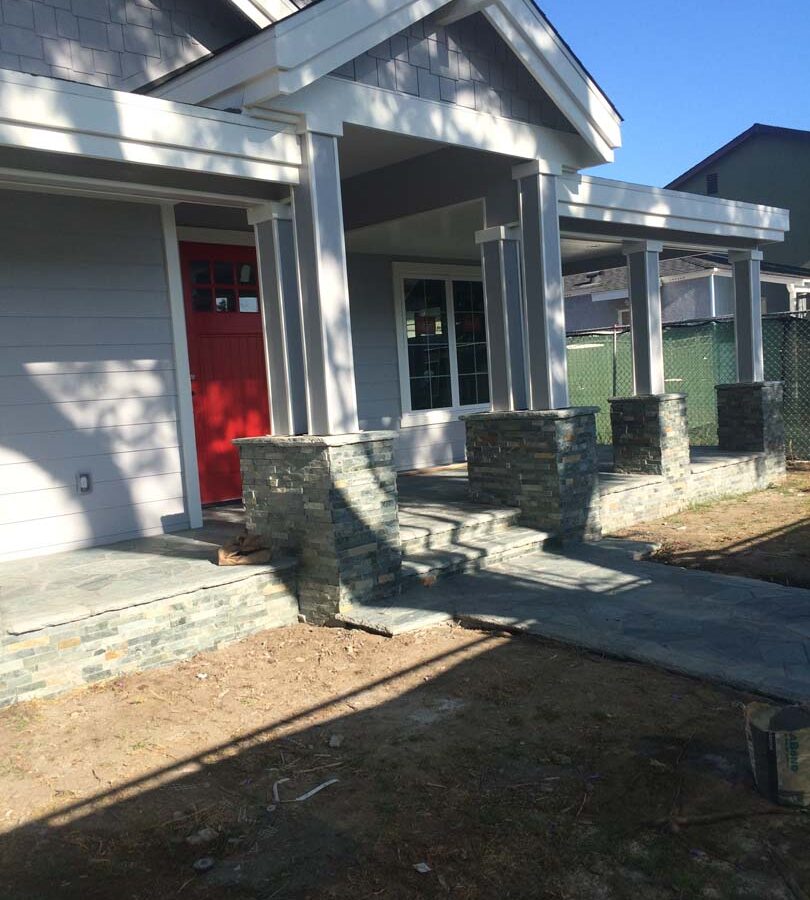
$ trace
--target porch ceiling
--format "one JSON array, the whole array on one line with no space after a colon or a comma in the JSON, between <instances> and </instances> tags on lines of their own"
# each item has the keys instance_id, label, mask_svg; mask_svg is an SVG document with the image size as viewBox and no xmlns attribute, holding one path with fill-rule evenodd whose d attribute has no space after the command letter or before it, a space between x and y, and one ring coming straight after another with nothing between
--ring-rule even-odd
<instances>
[{"instance_id":1,"label":"porch ceiling","mask_svg":"<svg viewBox=\"0 0 810 900\"><path fill-rule=\"evenodd\" d=\"M434 141L426 140L346 124L343 135L339 143L339 154L341 177L345 179L434 152L444 146Z\"/></svg>"},{"instance_id":2,"label":"porch ceiling","mask_svg":"<svg viewBox=\"0 0 810 900\"><path fill-rule=\"evenodd\" d=\"M471 201L347 231L346 244L348 252L405 257L420 257L450 261L480 262L480 249L475 242L475 233L483 227L483 205L481 201ZM621 238L603 240L562 237L561 252L565 274L625 265L625 260L621 253ZM663 256L682 255L684 251L665 250Z\"/></svg>"}]
</instances>

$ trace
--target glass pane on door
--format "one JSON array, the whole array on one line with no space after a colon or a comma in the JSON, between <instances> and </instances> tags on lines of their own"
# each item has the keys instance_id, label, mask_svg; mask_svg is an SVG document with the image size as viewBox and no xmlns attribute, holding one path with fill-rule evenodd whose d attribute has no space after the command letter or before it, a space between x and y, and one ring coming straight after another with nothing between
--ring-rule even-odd
<instances>
[{"instance_id":1,"label":"glass pane on door","mask_svg":"<svg viewBox=\"0 0 810 900\"><path fill-rule=\"evenodd\" d=\"M411 394L411 409L416 410L444 408L452 406L450 359L446 288L444 280L428 279L404 279L405 307L405 324L408 349L409 378Z\"/></svg>"},{"instance_id":2,"label":"glass pane on door","mask_svg":"<svg viewBox=\"0 0 810 900\"><path fill-rule=\"evenodd\" d=\"M459 402L461 406L489 403L487 340L485 312L482 282L476 281L453 281L454 322L459 386Z\"/></svg>"}]
</instances>

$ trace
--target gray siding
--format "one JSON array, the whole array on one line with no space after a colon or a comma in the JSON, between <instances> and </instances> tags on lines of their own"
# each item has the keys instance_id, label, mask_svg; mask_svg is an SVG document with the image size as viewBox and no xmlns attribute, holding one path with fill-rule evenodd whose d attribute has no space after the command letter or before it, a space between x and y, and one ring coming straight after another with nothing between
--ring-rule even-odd
<instances>
[{"instance_id":1,"label":"gray siding","mask_svg":"<svg viewBox=\"0 0 810 900\"><path fill-rule=\"evenodd\" d=\"M574 129L483 15L477 13L446 27L431 26L426 22L419 22L336 70L333 74L359 82L446 103L573 133Z\"/></svg>"},{"instance_id":2,"label":"gray siding","mask_svg":"<svg viewBox=\"0 0 810 900\"><path fill-rule=\"evenodd\" d=\"M710 276L681 281L666 283L661 286L662 316L664 322L677 322L712 317Z\"/></svg>"},{"instance_id":3,"label":"gray siding","mask_svg":"<svg viewBox=\"0 0 810 900\"><path fill-rule=\"evenodd\" d=\"M158 207L43 195L3 193L4 208L14 211L0 220L0 255L3 277L0 287L0 558L86 546L184 526L187 522L181 475L172 338ZM75 482L78 472L90 472L94 484L91 494L78 495Z\"/></svg>"},{"instance_id":4,"label":"gray siding","mask_svg":"<svg viewBox=\"0 0 810 900\"><path fill-rule=\"evenodd\" d=\"M133 89L255 31L255 27L224 0L4 0L0 6L0 68L128 90Z\"/></svg>"},{"instance_id":5,"label":"gray siding","mask_svg":"<svg viewBox=\"0 0 810 900\"><path fill-rule=\"evenodd\" d=\"M807 140L800 136L761 134L746 141L707 168L699 172L679 185L678 190L700 194L706 194L706 175L711 172L718 175L718 196L725 198L790 209L790 231L786 234L784 242L765 245L763 249L765 262L805 267L810 265L810 156Z\"/></svg>"},{"instance_id":6,"label":"gray siding","mask_svg":"<svg viewBox=\"0 0 810 900\"><path fill-rule=\"evenodd\" d=\"M565 317L566 331L571 332L610 327L619 323L619 310L628 307L628 300L594 300L591 294L565 298Z\"/></svg>"},{"instance_id":7,"label":"gray siding","mask_svg":"<svg viewBox=\"0 0 810 900\"><path fill-rule=\"evenodd\" d=\"M392 266L394 259L385 256L349 254L348 269L358 409L362 429L392 429L399 432L395 444L395 465L401 470L429 467L463 460L465 456L465 427L460 421L433 425L401 428L401 411Z\"/></svg>"}]
</instances>

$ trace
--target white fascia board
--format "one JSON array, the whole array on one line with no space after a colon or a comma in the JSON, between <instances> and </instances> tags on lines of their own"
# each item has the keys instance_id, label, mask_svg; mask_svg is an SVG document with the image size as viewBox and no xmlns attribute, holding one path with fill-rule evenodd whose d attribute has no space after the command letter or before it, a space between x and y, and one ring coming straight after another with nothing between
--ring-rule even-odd
<instances>
[{"instance_id":1,"label":"white fascia board","mask_svg":"<svg viewBox=\"0 0 810 900\"><path fill-rule=\"evenodd\" d=\"M273 21L260 9L259 5L250 0L231 0L231 3L235 6L251 21L260 28L265 28Z\"/></svg>"},{"instance_id":2,"label":"white fascia board","mask_svg":"<svg viewBox=\"0 0 810 900\"><path fill-rule=\"evenodd\" d=\"M177 188L145 182L141 183L5 168L0 168L0 189L23 190L37 193L60 194L146 203L187 202L202 205L224 206L249 210L267 202L264 197Z\"/></svg>"},{"instance_id":3,"label":"white fascia board","mask_svg":"<svg viewBox=\"0 0 810 900\"><path fill-rule=\"evenodd\" d=\"M246 119L240 116L126 93L0 70L0 146L43 151L174 169L285 183L297 183L301 157L299 141L288 125Z\"/></svg>"},{"instance_id":4,"label":"white fascia board","mask_svg":"<svg viewBox=\"0 0 810 900\"><path fill-rule=\"evenodd\" d=\"M789 212L784 209L668 190L653 187L579 175L566 175L559 179L559 211L561 216L582 220L687 232L696 235L709 235L765 242L782 242L789 227Z\"/></svg>"},{"instance_id":5,"label":"white fascia board","mask_svg":"<svg viewBox=\"0 0 810 900\"><path fill-rule=\"evenodd\" d=\"M671 284L707 278L712 276L726 274L721 272L716 268L687 273L683 273L665 276L661 276L660 280L662 284Z\"/></svg>"},{"instance_id":6,"label":"white fascia board","mask_svg":"<svg viewBox=\"0 0 810 900\"><path fill-rule=\"evenodd\" d=\"M583 146L579 136L435 101L431 101L335 77L325 77L291 97L275 99L271 115L279 110L303 116L308 130L339 135L345 123L432 140L447 145L466 147L533 160L542 159L552 165L575 165L580 162Z\"/></svg>"},{"instance_id":7,"label":"white fascia board","mask_svg":"<svg viewBox=\"0 0 810 900\"><path fill-rule=\"evenodd\" d=\"M590 295L593 302L611 301L627 299L628 297L628 293L627 289L616 289L618 290L600 291L596 291Z\"/></svg>"},{"instance_id":8,"label":"white fascia board","mask_svg":"<svg viewBox=\"0 0 810 900\"><path fill-rule=\"evenodd\" d=\"M498 0L483 10L483 14L520 59L539 84L582 136L599 155L601 162L613 162L615 149L621 146L621 119L610 105L605 96L585 73L539 11L530 0Z\"/></svg>"},{"instance_id":9,"label":"white fascia board","mask_svg":"<svg viewBox=\"0 0 810 900\"><path fill-rule=\"evenodd\" d=\"M289 0L230 0L242 13L259 27L264 28L271 24L295 13L299 9Z\"/></svg>"}]
</instances>

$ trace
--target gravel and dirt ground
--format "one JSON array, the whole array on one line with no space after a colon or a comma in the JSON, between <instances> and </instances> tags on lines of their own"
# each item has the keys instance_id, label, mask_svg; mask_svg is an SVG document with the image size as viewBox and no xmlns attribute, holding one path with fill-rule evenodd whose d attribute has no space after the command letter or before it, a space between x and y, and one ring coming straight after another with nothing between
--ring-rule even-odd
<instances>
[{"instance_id":1,"label":"gravel and dirt ground","mask_svg":"<svg viewBox=\"0 0 810 900\"><path fill-rule=\"evenodd\" d=\"M699 506L660 520L645 523L618 533L622 537L658 543L661 548L652 558L673 565L761 579L795 587L810 588L810 463L789 469L786 481L767 490Z\"/></svg>"},{"instance_id":2,"label":"gravel and dirt ground","mask_svg":"<svg viewBox=\"0 0 810 900\"><path fill-rule=\"evenodd\" d=\"M110 900L324 898L569 898L573 900L699 898L794 900L810 893L810 817L773 807L755 793L748 770L739 693L634 664L596 657L545 641L445 627L393 639L302 625L263 634L166 669L135 675L55 700L0 711L0 896L5 900Z\"/></svg>"}]
</instances>

